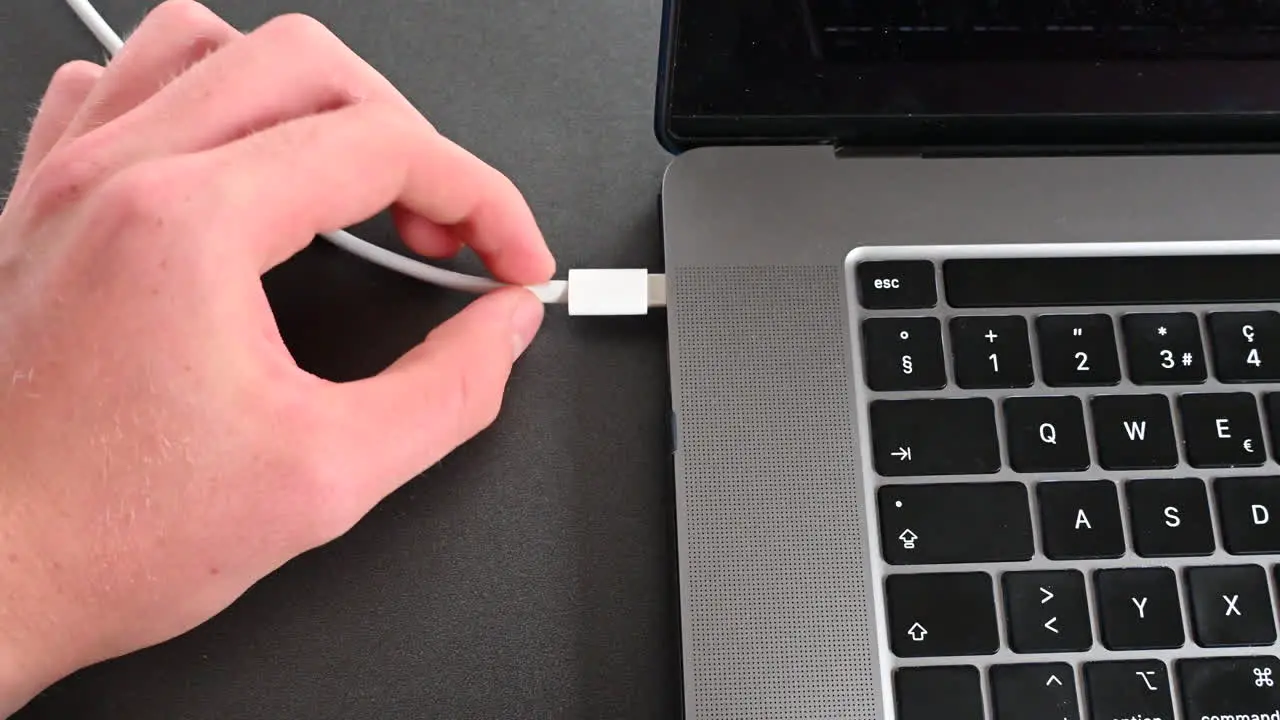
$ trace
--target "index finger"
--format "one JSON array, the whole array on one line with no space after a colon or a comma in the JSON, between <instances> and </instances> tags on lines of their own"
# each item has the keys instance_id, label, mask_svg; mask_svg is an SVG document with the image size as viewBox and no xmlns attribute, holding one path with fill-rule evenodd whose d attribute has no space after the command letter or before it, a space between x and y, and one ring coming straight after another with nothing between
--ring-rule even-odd
<instances>
[{"instance_id":1,"label":"index finger","mask_svg":"<svg viewBox=\"0 0 1280 720\"><path fill-rule=\"evenodd\" d=\"M424 119L388 102L366 101L328 112L302 117L193 156L213 198L222 208L244 208L241 230L259 239L263 269L282 261L309 243L315 234L340 229L366 219L395 204L430 221L461 232L492 273L501 281L517 284L537 284L551 279L555 263L530 209L519 190L506 176L439 133Z\"/></svg>"}]
</instances>

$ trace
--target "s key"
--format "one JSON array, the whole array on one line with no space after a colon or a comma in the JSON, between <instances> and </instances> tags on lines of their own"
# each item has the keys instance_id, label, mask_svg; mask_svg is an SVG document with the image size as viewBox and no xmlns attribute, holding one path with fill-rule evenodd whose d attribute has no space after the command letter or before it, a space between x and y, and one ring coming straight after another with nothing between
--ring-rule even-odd
<instances>
[{"instance_id":1,"label":"s key","mask_svg":"<svg viewBox=\"0 0 1280 720\"><path fill-rule=\"evenodd\" d=\"M945 387L947 381L940 321L936 318L873 318L864 321L862 328L865 356L865 371L867 384L874 391L936 390Z\"/></svg>"}]
</instances>

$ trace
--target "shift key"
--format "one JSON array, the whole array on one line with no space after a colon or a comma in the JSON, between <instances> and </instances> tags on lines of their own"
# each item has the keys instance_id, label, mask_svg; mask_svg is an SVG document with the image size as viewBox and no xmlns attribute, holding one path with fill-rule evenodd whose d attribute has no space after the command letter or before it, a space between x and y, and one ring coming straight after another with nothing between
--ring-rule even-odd
<instances>
[{"instance_id":1,"label":"shift key","mask_svg":"<svg viewBox=\"0 0 1280 720\"><path fill-rule=\"evenodd\" d=\"M997 483L888 485L878 490L878 503L883 552L887 562L898 565L1025 561L1032 558L1034 545L1027 487L1018 481Z\"/></svg>"},{"instance_id":2,"label":"shift key","mask_svg":"<svg viewBox=\"0 0 1280 720\"><path fill-rule=\"evenodd\" d=\"M871 437L876 471L883 476L914 476L992 474L1000 470L1001 462L993 402L988 397L956 399L877 400L871 403L869 411Z\"/></svg>"}]
</instances>

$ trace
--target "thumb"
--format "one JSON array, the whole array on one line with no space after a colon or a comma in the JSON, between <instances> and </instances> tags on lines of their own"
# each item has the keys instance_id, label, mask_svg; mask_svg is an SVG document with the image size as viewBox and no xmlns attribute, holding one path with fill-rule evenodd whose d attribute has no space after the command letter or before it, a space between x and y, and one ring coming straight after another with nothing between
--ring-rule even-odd
<instances>
[{"instance_id":1,"label":"thumb","mask_svg":"<svg viewBox=\"0 0 1280 720\"><path fill-rule=\"evenodd\" d=\"M351 469L351 481L368 484L356 491L371 506L489 426L497 418L512 366L533 339L543 319L543 305L532 293L520 288L509 288L484 295L430 333L425 340L376 377L338 386L341 432L335 449L346 455L338 465Z\"/></svg>"}]
</instances>

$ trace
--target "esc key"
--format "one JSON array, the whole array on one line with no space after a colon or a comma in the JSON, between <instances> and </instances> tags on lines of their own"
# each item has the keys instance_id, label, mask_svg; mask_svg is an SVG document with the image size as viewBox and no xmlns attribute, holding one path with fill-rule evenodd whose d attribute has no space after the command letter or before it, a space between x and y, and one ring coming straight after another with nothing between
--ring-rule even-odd
<instances>
[{"instance_id":1,"label":"esc key","mask_svg":"<svg viewBox=\"0 0 1280 720\"><path fill-rule=\"evenodd\" d=\"M860 263L857 268L857 283L859 299L864 308L872 310L907 309L922 309L935 307L937 300L934 265L928 260L906 260L902 261L871 261Z\"/></svg>"}]
</instances>

